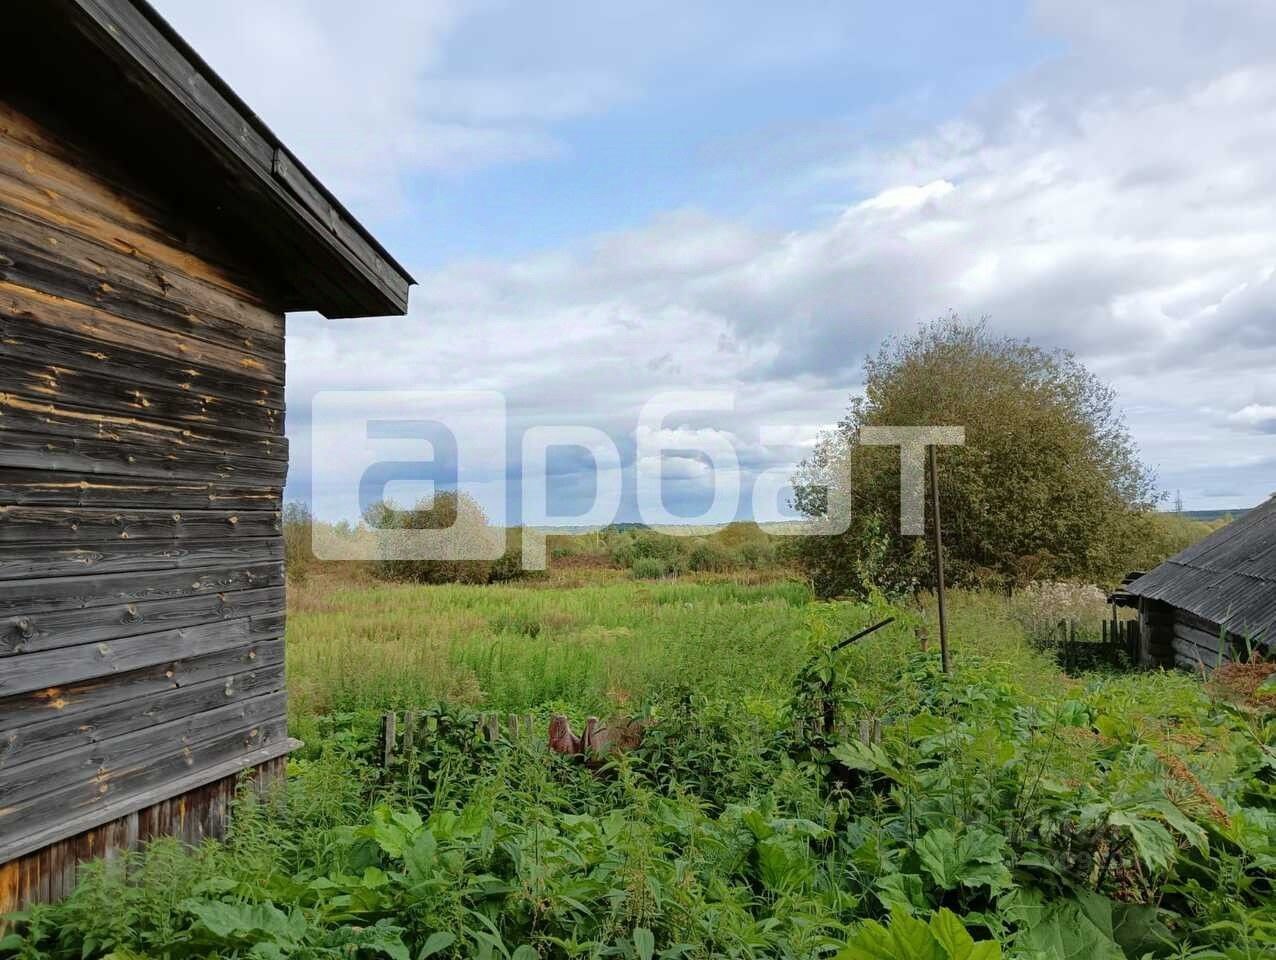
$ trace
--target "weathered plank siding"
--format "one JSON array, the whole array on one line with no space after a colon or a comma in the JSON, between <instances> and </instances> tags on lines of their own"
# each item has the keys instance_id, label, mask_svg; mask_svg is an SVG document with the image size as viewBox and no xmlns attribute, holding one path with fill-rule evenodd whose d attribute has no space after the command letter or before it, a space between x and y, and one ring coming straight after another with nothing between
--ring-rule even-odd
<instances>
[{"instance_id":1,"label":"weathered plank siding","mask_svg":"<svg viewBox=\"0 0 1276 960\"><path fill-rule=\"evenodd\" d=\"M26 105L0 98L0 866L0 910L66 893L77 862L167 832L192 840L220 833L236 774L265 764L276 773L287 749L283 663L284 591L281 498L288 465L284 421L284 320L264 280L235 262L233 252L197 231L165 196L138 185L114 162Z\"/></svg>"},{"instance_id":2,"label":"weathered plank siding","mask_svg":"<svg viewBox=\"0 0 1276 960\"><path fill-rule=\"evenodd\" d=\"M1223 627L1166 602L1143 597L1139 601L1141 643L1140 660L1144 666L1179 667L1200 672L1207 672L1237 657L1245 648L1244 639L1227 632Z\"/></svg>"},{"instance_id":3,"label":"weathered plank siding","mask_svg":"<svg viewBox=\"0 0 1276 960\"><path fill-rule=\"evenodd\" d=\"M172 836L186 843L197 844L205 838L222 836L227 825L230 805L244 779L237 770L229 775L121 816L71 837L59 840L37 851L0 866L0 915L13 912L36 902L54 901L70 893L74 888L80 863L95 858L113 859L149 840L163 836ZM276 758L246 769L253 787L263 792L283 779L285 758Z\"/></svg>"},{"instance_id":4,"label":"weathered plank siding","mask_svg":"<svg viewBox=\"0 0 1276 960\"><path fill-rule=\"evenodd\" d=\"M1177 666L1198 670L1208 670L1219 666L1235 657L1239 639L1225 632L1220 625L1212 623L1181 609L1175 609L1172 629L1172 645L1174 661Z\"/></svg>"}]
</instances>

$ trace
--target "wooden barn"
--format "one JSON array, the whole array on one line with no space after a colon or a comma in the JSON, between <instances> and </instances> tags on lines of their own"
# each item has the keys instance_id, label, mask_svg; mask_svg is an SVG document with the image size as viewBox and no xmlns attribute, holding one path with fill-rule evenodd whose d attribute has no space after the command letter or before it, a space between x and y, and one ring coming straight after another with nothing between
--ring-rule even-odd
<instances>
[{"instance_id":1,"label":"wooden barn","mask_svg":"<svg viewBox=\"0 0 1276 960\"><path fill-rule=\"evenodd\" d=\"M1192 669L1212 668L1253 651L1271 650L1276 640L1276 495L1260 506L1127 584L1114 598L1119 603L1138 607L1140 623L1140 658L1145 665L1176 665Z\"/></svg>"},{"instance_id":2,"label":"wooden barn","mask_svg":"<svg viewBox=\"0 0 1276 960\"><path fill-rule=\"evenodd\" d=\"M67 892L78 862L166 833L193 840L221 832L238 775L275 778L294 743L286 730L283 643L285 616L281 498L289 461L284 429L284 312L313 309L334 318L405 313L411 278L148 5L140 0L7 0L0 74L0 911Z\"/></svg>"}]
</instances>

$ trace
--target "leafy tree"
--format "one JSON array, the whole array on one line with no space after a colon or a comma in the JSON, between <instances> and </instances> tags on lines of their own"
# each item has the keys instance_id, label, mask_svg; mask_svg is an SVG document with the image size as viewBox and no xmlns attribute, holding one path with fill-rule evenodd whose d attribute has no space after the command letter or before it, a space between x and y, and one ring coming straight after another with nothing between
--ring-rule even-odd
<instances>
[{"instance_id":1,"label":"leafy tree","mask_svg":"<svg viewBox=\"0 0 1276 960\"><path fill-rule=\"evenodd\" d=\"M1046 577L1110 578L1125 571L1155 496L1152 477L1141 464L1110 389L1066 351L1048 351L1021 340L993 335L984 323L968 323L953 315L923 326L911 336L893 338L864 363L864 394L852 399L846 416L800 467L795 481L797 509L811 516L822 515L830 487L850 496L852 528L842 536L805 538L796 544L797 558L821 594L864 593L875 586L893 593L931 585L931 562L923 539L899 534L899 454L895 448L861 446L858 432L865 426L965 426L966 444L939 450L946 561L954 583L1018 583Z\"/></svg>"},{"instance_id":2,"label":"leafy tree","mask_svg":"<svg viewBox=\"0 0 1276 960\"><path fill-rule=\"evenodd\" d=\"M387 580L422 583L486 583L492 580L494 560L480 558L493 555L493 545L503 539L504 532L491 527L481 506L469 495L452 491L440 491L431 498L423 499L413 509L404 510L389 502L379 502L368 508L364 517L368 527L380 531L377 542L382 555L374 566L378 575ZM425 555L418 556L409 539L413 531L436 531L438 535Z\"/></svg>"},{"instance_id":3,"label":"leafy tree","mask_svg":"<svg viewBox=\"0 0 1276 960\"><path fill-rule=\"evenodd\" d=\"M291 501L284 506L282 517L282 529L285 552L285 563L288 576L299 581L305 579L314 561L312 546L313 514L308 504L300 501Z\"/></svg>"}]
</instances>

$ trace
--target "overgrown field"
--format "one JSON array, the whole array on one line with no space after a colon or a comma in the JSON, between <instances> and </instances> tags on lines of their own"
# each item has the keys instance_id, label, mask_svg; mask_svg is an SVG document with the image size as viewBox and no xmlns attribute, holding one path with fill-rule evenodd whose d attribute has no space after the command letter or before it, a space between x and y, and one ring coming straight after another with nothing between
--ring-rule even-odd
<instances>
[{"instance_id":1,"label":"overgrown field","mask_svg":"<svg viewBox=\"0 0 1276 960\"><path fill-rule=\"evenodd\" d=\"M163 842L128 862L96 867L66 904L32 911L3 948L20 957L514 957L739 957L964 960L968 958L1261 958L1276 952L1276 731L1260 665L1210 687L1185 674L1101 674L1068 679L1024 633L1031 620L1002 596L957 594L953 606L955 676L941 675L934 643L923 653L917 632L928 612L873 603L815 603L802 583L719 579L646 581L612 571L579 580L559 576L518 586L416 586L347 582L319 572L292 590L289 661L293 731L307 741L284 793L241 803L231 840L190 853ZM542 731L552 713L643 716L649 725L642 746L596 771L534 743L481 740L474 711L533 712ZM411 764L379 769L380 712L392 707L430 710L440 729ZM889 615L897 622L835 655L834 642ZM818 721L831 714L849 731L881 727L881 740L823 733Z\"/></svg>"}]
</instances>

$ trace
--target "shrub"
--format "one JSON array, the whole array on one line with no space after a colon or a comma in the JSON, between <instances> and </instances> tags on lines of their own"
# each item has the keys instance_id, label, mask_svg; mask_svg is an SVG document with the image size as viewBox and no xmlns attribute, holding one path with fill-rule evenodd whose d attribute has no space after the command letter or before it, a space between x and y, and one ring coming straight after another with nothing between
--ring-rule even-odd
<instances>
[{"instance_id":1,"label":"shrub","mask_svg":"<svg viewBox=\"0 0 1276 960\"><path fill-rule=\"evenodd\" d=\"M370 507L365 518L369 527L381 532L377 542L380 557L374 568L381 578L399 582L484 584L491 580L495 561L475 557L492 556L499 548L503 531L492 530L480 505L467 495L445 490L409 510L400 510L393 503L381 502ZM402 559L414 552L409 544L409 532L430 531L437 533L428 556Z\"/></svg>"},{"instance_id":2,"label":"shrub","mask_svg":"<svg viewBox=\"0 0 1276 960\"><path fill-rule=\"evenodd\" d=\"M744 543L739 552L741 563L749 569L754 570L765 569L776 565L779 559L778 552L775 546L769 540Z\"/></svg>"},{"instance_id":3,"label":"shrub","mask_svg":"<svg viewBox=\"0 0 1276 960\"><path fill-rule=\"evenodd\" d=\"M631 563L630 570L635 579L658 579L667 576L671 573L671 567L664 561L655 557L638 557Z\"/></svg>"},{"instance_id":4,"label":"shrub","mask_svg":"<svg viewBox=\"0 0 1276 960\"><path fill-rule=\"evenodd\" d=\"M734 556L727 550L708 540L701 540L696 542L689 552L687 558L687 565L690 570L697 572L725 572L740 565L740 560L738 556Z\"/></svg>"},{"instance_id":5,"label":"shrub","mask_svg":"<svg viewBox=\"0 0 1276 960\"><path fill-rule=\"evenodd\" d=\"M635 561L641 559L657 559L665 562L667 566L675 566L681 557L682 547L679 538L646 530L622 533L612 547L611 553L613 562L619 567L632 567Z\"/></svg>"},{"instance_id":6,"label":"shrub","mask_svg":"<svg viewBox=\"0 0 1276 960\"><path fill-rule=\"evenodd\" d=\"M290 502L285 506L282 517L285 558L285 568L288 576L299 582L304 582L315 559L312 549L313 516L308 505L301 502Z\"/></svg>"},{"instance_id":7,"label":"shrub","mask_svg":"<svg viewBox=\"0 0 1276 960\"><path fill-rule=\"evenodd\" d=\"M1049 640L1062 621L1071 621L1096 625L1105 619L1109 612L1105 593L1094 585L1054 582L1033 583L1016 594L1012 606L1014 616L1029 636L1039 641Z\"/></svg>"},{"instance_id":8,"label":"shrub","mask_svg":"<svg viewBox=\"0 0 1276 960\"><path fill-rule=\"evenodd\" d=\"M803 539L798 559L822 593L863 592L870 586L933 586L930 563L917 564L919 539L899 534L900 459L898 450L860 444L861 428L938 425L965 426L966 443L939 451L947 568L952 584L988 583L990 571L1007 583L1020 582L1027 567L1034 578L1110 580L1127 571L1137 550L1140 519L1157 499L1150 474L1141 464L1110 389L1067 352L1043 350L1025 341L993 336L982 323L968 325L955 316L922 327L915 336L892 339L864 363L864 395L852 399L847 415L801 467L795 480L795 506L807 516L823 516L830 489L851 505L852 525L844 535Z\"/></svg>"}]
</instances>

